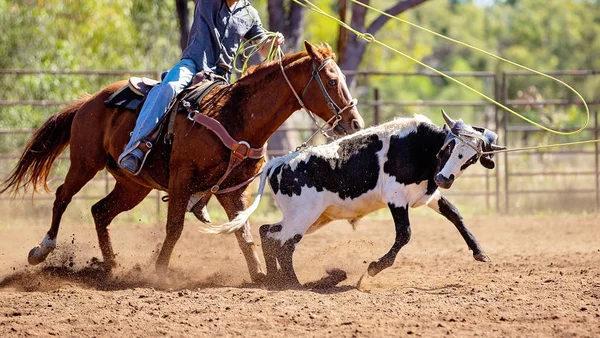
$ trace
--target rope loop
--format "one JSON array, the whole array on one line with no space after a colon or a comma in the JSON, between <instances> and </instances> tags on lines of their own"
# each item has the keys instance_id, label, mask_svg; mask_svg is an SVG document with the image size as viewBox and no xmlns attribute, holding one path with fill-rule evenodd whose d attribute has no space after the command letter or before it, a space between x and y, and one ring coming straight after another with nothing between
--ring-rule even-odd
<instances>
[{"instance_id":1,"label":"rope loop","mask_svg":"<svg viewBox=\"0 0 600 338\"><path fill-rule=\"evenodd\" d=\"M372 34L368 33L360 33L359 32L358 37L362 39L368 43L375 41L375 37Z\"/></svg>"},{"instance_id":2,"label":"rope loop","mask_svg":"<svg viewBox=\"0 0 600 338\"><path fill-rule=\"evenodd\" d=\"M567 132L547 127L528 118L488 96L460 81L406 54L399 50L376 39L372 34L360 32L344 22L323 10L309 0L291 0L295 3L331 19L335 22L369 43L373 42L396 53L445 78L473 92L482 97L486 100L527 122L545 131L562 136L573 135L582 132L588 125L590 121L590 111L587 103L581 94L567 83L555 77L506 59L477 47L436 32L393 15L373 7L358 0L349 0L354 4L358 5L394 20L399 21L426 32L449 41L484 54L488 56L556 82L563 86L575 94L579 98L585 109L586 117L584 124L576 130ZM600 140L585 141L556 144L536 147L524 148L518 150L525 150L554 147L566 145L570 145L600 142ZM489 154L501 152L519 151L506 149L497 151L485 152L482 154Z\"/></svg>"}]
</instances>

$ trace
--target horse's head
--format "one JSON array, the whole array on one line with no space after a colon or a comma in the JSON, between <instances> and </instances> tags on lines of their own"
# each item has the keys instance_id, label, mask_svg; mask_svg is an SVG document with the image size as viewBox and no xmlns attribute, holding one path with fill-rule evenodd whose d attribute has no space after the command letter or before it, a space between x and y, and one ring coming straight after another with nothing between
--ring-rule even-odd
<instances>
[{"instance_id":1,"label":"horse's head","mask_svg":"<svg viewBox=\"0 0 600 338\"><path fill-rule=\"evenodd\" d=\"M307 108L334 127L334 132L339 135L351 134L364 128L364 120L360 115L356 106L357 100L352 98L346 83L346 78L334 60L336 56L332 51L330 46L326 45L317 47L305 41L305 47L308 54L312 60L312 75L301 95L306 104Z\"/></svg>"},{"instance_id":2,"label":"horse's head","mask_svg":"<svg viewBox=\"0 0 600 338\"><path fill-rule=\"evenodd\" d=\"M486 169L492 169L496 166L493 160L493 154L482 154L482 153L506 148L495 144L498 137L497 134L487 129L468 125L461 120L453 121L442 109L442 114L446 123L444 126L444 130L447 134L443 145L437 154L438 162L437 169L433 179L440 188L449 189L455 180L471 165L479 161Z\"/></svg>"}]
</instances>

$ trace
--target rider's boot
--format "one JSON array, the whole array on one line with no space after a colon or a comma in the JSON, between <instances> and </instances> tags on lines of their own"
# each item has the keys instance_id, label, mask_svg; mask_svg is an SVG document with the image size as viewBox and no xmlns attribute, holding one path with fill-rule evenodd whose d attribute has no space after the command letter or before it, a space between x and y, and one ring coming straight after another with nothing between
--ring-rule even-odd
<instances>
[{"instance_id":1,"label":"rider's boot","mask_svg":"<svg viewBox=\"0 0 600 338\"><path fill-rule=\"evenodd\" d=\"M152 139L146 139L138 142L135 146L136 147L128 151L127 150L121 154L118 160L118 164L120 168L129 172L134 175L138 175L141 170L146 159L149 154L152 147Z\"/></svg>"},{"instance_id":2,"label":"rider's boot","mask_svg":"<svg viewBox=\"0 0 600 338\"><path fill-rule=\"evenodd\" d=\"M121 161L119 162L119 166L123 169L135 175L140 169L142 161L144 155L142 151L136 148L131 152L123 157Z\"/></svg>"}]
</instances>

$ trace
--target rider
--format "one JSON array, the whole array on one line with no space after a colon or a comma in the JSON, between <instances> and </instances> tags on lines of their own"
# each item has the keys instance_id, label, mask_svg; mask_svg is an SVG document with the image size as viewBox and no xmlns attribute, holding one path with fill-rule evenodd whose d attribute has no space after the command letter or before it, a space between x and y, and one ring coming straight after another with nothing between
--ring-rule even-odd
<instances>
[{"instance_id":1,"label":"rider","mask_svg":"<svg viewBox=\"0 0 600 338\"><path fill-rule=\"evenodd\" d=\"M171 101L186 87L190 84L194 75L199 71L211 72L223 76L229 80L234 56L240 44L243 39L258 41L267 34L262 25L257 12L251 5L249 0L197 0L194 12L194 19L189 36L187 48L183 52L182 58L167 74L161 83L153 88L148 95L137 120L131 138L124 151L119 157L119 166L135 175L140 171L145 153L138 147L142 141L156 126L166 112ZM275 37L268 40L258 51L261 56L267 57L271 45L278 46L284 44L284 37L278 32Z\"/></svg>"}]
</instances>

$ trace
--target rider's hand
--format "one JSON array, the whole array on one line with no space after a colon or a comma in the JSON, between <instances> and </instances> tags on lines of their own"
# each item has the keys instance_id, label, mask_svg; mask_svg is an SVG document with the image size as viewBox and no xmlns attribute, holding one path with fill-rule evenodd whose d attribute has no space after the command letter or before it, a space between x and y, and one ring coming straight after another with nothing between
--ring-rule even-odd
<instances>
[{"instance_id":1,"label":"rider's hand","mask_svg":"<svg viewBox=\"0 0 600 338\"><path fill-rule=\"evenodd\" d=\"M276 47L282 45L285 43L285 39L282 33L276 32L275 35L274 40L275 38L274 45Z\"/></svg>"}]
</instances>

